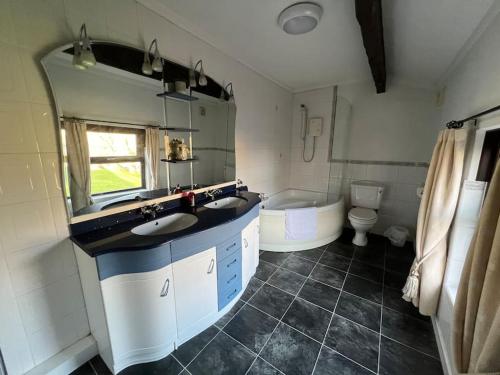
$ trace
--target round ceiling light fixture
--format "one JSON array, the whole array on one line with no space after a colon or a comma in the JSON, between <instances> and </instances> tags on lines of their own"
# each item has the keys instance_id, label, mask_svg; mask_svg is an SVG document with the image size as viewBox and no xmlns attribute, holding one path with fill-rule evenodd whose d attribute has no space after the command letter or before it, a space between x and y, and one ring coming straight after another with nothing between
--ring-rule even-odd
<instances>
[{"instance_id":1,"label":"round ceiling light fixture","mask_svg":"<svg viewBox=\"0 0 500 375\"><path fill-rule=\"evenodd\" d=\"M288 34L297 35L306 33L314 29L318 24L323 12L322 7L318 4L311 2L301 2L292 5L286 8L279 14L278 21L279 26Z\"/></svg>"}]
</instances>

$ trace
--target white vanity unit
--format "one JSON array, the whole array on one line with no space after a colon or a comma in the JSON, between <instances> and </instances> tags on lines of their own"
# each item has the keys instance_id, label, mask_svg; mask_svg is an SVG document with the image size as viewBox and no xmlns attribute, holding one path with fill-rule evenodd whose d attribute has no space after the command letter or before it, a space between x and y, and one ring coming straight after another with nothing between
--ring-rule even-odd
<instances>
[{"instance_id":1,"label":"white vanity unit","mask_svg":"<svg viewBox=\"0 0 500 375\"><path fill-rule=\"evenodd\" d=\"M111 251L92 257L75 245L75 249L92 333L98 344L100 355L114 374L133 364L148 362L163 358L180 345L213 324L233 306L241 295L257 267L259 258L259 207L257 205L239 218L214 227L176 239L157 247L130 251Z\"/></svg>"}]
</instances>

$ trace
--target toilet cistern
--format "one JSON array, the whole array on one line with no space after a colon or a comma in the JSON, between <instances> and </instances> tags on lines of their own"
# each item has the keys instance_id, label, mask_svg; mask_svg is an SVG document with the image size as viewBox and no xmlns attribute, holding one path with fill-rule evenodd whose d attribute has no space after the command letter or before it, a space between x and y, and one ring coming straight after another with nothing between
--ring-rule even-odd
<instances>
[{"instance_id":1,"label":"toilet cistern","mask_svg":"<svg viewBox=\"0 0 500 375\"><path fill-rule=\"evenodd\" d=\"M348 217L351 224L355 231L355 235L352 241L353 244L359 246L367 246L367 240L366 233L373 228L378 218L376 211L380 206L384 190L383 184L372 181L355 181L351 183L351 203L352 207L348 214Z\"/></svg>"}]
</instances>

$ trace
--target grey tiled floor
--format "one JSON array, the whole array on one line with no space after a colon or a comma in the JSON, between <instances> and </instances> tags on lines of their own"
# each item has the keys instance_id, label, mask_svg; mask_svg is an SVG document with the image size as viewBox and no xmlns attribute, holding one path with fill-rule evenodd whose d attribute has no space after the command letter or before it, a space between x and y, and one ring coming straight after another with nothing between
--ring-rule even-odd
<instances>
[{"instance_id":1,"label":"grey tiled floor","mask_svg":"<svg viewBox=\"0 0 500 375\"><path fill-rule=\"evenodd\" d=\"M259 266L255 276L250 282L242 297L230 311L214 325L180 347L168 357L154 363L133 366L121 372L121 375L140 374L287 374L419 374L434 375L442 372L431 322L428 318L420 316L414 307L401 299L401 289L414 254L410 244L404 248L394 248L381 237L371 236L368 247L358 248L350 243L352 233L347 229L341 238L327 246L307 251L284 253L261 252ZM101 359L97 357L77 370L74 374L106 374Z\"/></svg>"}]
</instances>

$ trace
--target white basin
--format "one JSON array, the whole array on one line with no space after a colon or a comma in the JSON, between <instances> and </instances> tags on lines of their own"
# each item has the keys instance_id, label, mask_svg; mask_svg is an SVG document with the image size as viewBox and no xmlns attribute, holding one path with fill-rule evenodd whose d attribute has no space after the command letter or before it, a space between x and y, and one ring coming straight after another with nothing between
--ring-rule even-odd
<instances>
[{"instance_id":1,"label":"white basin","mask_svg":"<svg viewBox=\"0 0 500 375\"><path fill-rule=\"evenodd\" d=\"M222 198L206 204L203 206L212 209L224 209L235 208L243 206L247 204L247 200L243 198L235 197L225 197L227 198Z\"/></svg>"},{"instance_id":2,"label":"white basin","mask_svg":"<svg viewBox=\"0 0 500 375\"><path fill-rule=\"evenodd\" d=\"M176 213L159 219L151 221L141 225L135 227L131 230L134 234L147 236L146 235L152 236L153 235L163 235L171 233L185 229L195 224L199 219L195 216L190 214L180 213Z\"/></svg>"}]
</instances>

